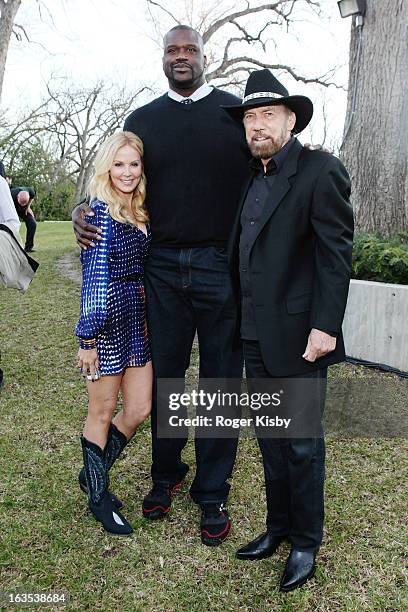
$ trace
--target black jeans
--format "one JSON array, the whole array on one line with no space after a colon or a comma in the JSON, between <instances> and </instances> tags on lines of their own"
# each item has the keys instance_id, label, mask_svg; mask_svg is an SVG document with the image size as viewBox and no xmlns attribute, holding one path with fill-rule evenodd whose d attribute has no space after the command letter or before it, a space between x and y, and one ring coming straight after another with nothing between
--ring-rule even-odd
<instances>
[{"instance_id":1,"label":"black jeans","mask_svg":"<svg viewBox=\"0 0 408 612\"><path fill-rule=\"evenodd\" d=\"M267 530L274 535L287 536L293 547L300 550L317 550L321 543L323 535L324 505L325 449L324 436L317 438L265 438L257 431L258 441L262 455L264 468L267 503ZM273 378L264 367L258 341L244 341L244 354L247 379L260 379ZM314 378L319 380L316 386L316 400L321 415L324 407L326 389L327 367L310 373L299 375L298 378Z\"/></svg>"},{"instance_id":2,"label":"black jeans","mask_svg":"<svg viewBox=\"0 0 408 612\"><path fill-rule=\"evenodd\" d=\"M164 378L183 379L189 366L193 340L197 331L199 346L199 378L240 378L242 374L242 351L232 345L236 326L236 306L232 291L225 248L209 247L182 249L152 247L145 270L145 281L148 322L151 344L155 386L152 416L152 481L173 484L183 479L189 468L181 459L181 453L187 442L186 436L175 439L157 437L157 411L161 410L156 400L157 379ZM231 477L236 455L238 435L233 439L195 438L196 474L189 493L196 503L226 502L230 486L227 480Z\"/></svg>"},{"instance_id":3,"label":"black jeans","mask_svg":"<svg viewBox=\"0 0 408 612\"><path fill-rule=\"evenodd\" d=\"M34 245L34 238L36 230L36 222L34 216L28 213L20 217L23 222L25 223L26 227L26 233L25 250L29 250L33 249Z\"/></svg>"}]
</instances>

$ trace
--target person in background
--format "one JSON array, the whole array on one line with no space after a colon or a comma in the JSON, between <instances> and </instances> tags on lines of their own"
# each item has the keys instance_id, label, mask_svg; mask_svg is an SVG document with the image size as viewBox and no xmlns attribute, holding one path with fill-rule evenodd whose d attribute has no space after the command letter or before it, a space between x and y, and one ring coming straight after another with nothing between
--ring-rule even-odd
<instances>
[{"instance_id":1,"label":"person in background","mask_svg":"<svg viewBox=\"0 0 408 612\"><path fill-rule=\"evenodd\" d=\"M26 233L25 250L27 253L34 252L34 238L37 224L31 206L36 194L35 190L30 187L15 187L11 186L10 189L14 204L19 217L26 225Z\"/></svg>"},{"instance_id":2,"label":"person in background","mask_svg":"<svg viewBox=\"0 0 408 612\"><path fill-rule=\"evenodd\" d=\"M94 161L94 174L88 187L93 215L92 222L102 230L102 238L94 248L81 251L83 275L80 316L74 332L79 339L78 364L86 380L89 400L87 417L81 438L84 466L79 475L80 488L88 494L89 509L106 531L119 535L129 535L134 530L120 512L121 502L109 492L109 470L139 426L150 415L152 387L152 367L145 312L144 269L151 235L144 203L146 191L146 180L143 169L143 143L134 133L122 132L110 136L100 148ZM120 389L122 394L123 407L112 421Z\"/></svg>"},{"instance_id":3,"label":"person in background","mask_svg":"<svg viewBox=\"0 0 408 612\"><path fill-rule=\"evenodd\" d=\"M39 265L23 250L19 233L20 223L10 192L8 184L3 176L0 176L0 284L6 287L18 289L24 291L27 289ZM3 382L3 372L0 368L0 387Z\"/></svg>"},{"instance_id":4,"label":"person in background","mask_svg":"<svg viewBox=\"0 0 408 612\"><path fill-rule=\"evenodd\" d=\"M4 175L0 175L0 223L8 225L19 239L20 222L8 184Z\"/></svg>"}]
</instances>

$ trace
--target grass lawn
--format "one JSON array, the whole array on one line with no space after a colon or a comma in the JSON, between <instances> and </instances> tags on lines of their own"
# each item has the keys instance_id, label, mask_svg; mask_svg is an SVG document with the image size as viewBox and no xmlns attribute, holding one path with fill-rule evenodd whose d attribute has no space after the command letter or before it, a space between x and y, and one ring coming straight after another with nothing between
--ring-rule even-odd
<instances>
[{"instance_id":1,"label":"grass lawn","mask_svg":"<svg viewBox=\"0 0 408 612\"><path fill-rule=\"evenodd\" d=\"M136 530L131 538L121 539L105 534L87 510L85 497L79 491L76 478L81 462L79 436L86 411L86 390L75 366L76 343L72 331L78 315L79 286L59 273L55 262L65 253L76 250L69 223L39 223L35 256L42 264L27 294L0 288L0 344L5 383L0 393L0 591L64 591L70 594L68 609L169 611L184 610L263 611L408 610L408 602L403 560L407 547L407 439L329 439L326 491L326 534L320 553L316 579L289 595L279 594L277 586L288 551L286 544L275 557L254 563L235 560L234 550L263 531L265 508L262 467L255 440L241 440L229 506L234 521L232 534L226 543L214 550L201 545L198 532L199 511L188 497L188 483L175 500L169 518L153 525L141 517L141 502L150 485L150 426L145 423L111 473L112 490L125 502L124 512ZM338 365L337 374L347 377L383 376L356 366ZM184 453L191 465L195 462L191 442ZM407 382L395 378L396 395Z\"/></svg>"}]
</instances>

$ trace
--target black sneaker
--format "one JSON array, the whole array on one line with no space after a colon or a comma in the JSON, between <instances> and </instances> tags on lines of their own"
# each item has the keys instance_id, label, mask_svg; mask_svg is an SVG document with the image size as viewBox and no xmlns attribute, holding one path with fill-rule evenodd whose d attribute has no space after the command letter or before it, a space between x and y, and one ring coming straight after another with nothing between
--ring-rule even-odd
<instances>
[{"instance_id":1,"label":"black sneaker","mask_svg":"<svg viewBox=\"0 0 408 612\"><path fill-rule=\"evenodd\" d=\"M222 504L213 503L209 504L204 504L201 506L202 510L201 521L201 539L202 543L208 546L218 546L227 539L231 530L232 524L227 511Z\"/></svg>"},{"instance_id":2,"label":"black sneaker","mask_svg":"<svg viewBox=\"0 0 408 612\"><path fill-rule=\"evenodd\" d=\"M173 495L179 490L183 482L181 481L172 485L161 483L154 483L152 490L149 493L144 499L142 505L143 516L151 520L155 520L160 519L166 516L170 509Z\"/></svg>"}]
</instances>

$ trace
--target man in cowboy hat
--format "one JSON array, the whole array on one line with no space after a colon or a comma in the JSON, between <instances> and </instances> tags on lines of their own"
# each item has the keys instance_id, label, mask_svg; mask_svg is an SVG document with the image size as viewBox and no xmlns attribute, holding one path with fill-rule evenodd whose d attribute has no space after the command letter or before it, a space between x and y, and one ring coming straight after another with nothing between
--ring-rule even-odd
<instances>
[{"instance_id":1,"label":"man in cowboy hat","mask_svg":"<svg viewBox=\"0 0 408 612\"><path fill-rule=\"evenodd\" d=\"M252 157L250 164L252 175L243 193L230 240L229 257L236 294L241 306L240 332L243 343L247 378L252 379L252 386L282 376L299 385L305 378L308 383L308 399L319 412L323 409L327 366L342 361L345 356L341 327L347 299L351 267L353 216L349 201L350 185L348 174L339 160L328 153L304 148L294 136L307 126L313 115L313 103L305 96L290 96L284 86L267 69L251 72L242 104L223 108L237 121L243 123ZM291 549L280 584L281 591L289 591L303 584L314 575L316 553L322 541L323 523L323 490L325 451L323 435L284 438L268 437L257 428L256 432L264 464L267 502L267 531L239 550L236 556L240 559L260 559L272 555L284 538L289 540ZM295 407L296 412L307 399L302 397Z\"/></svg>"}]
</instances>

